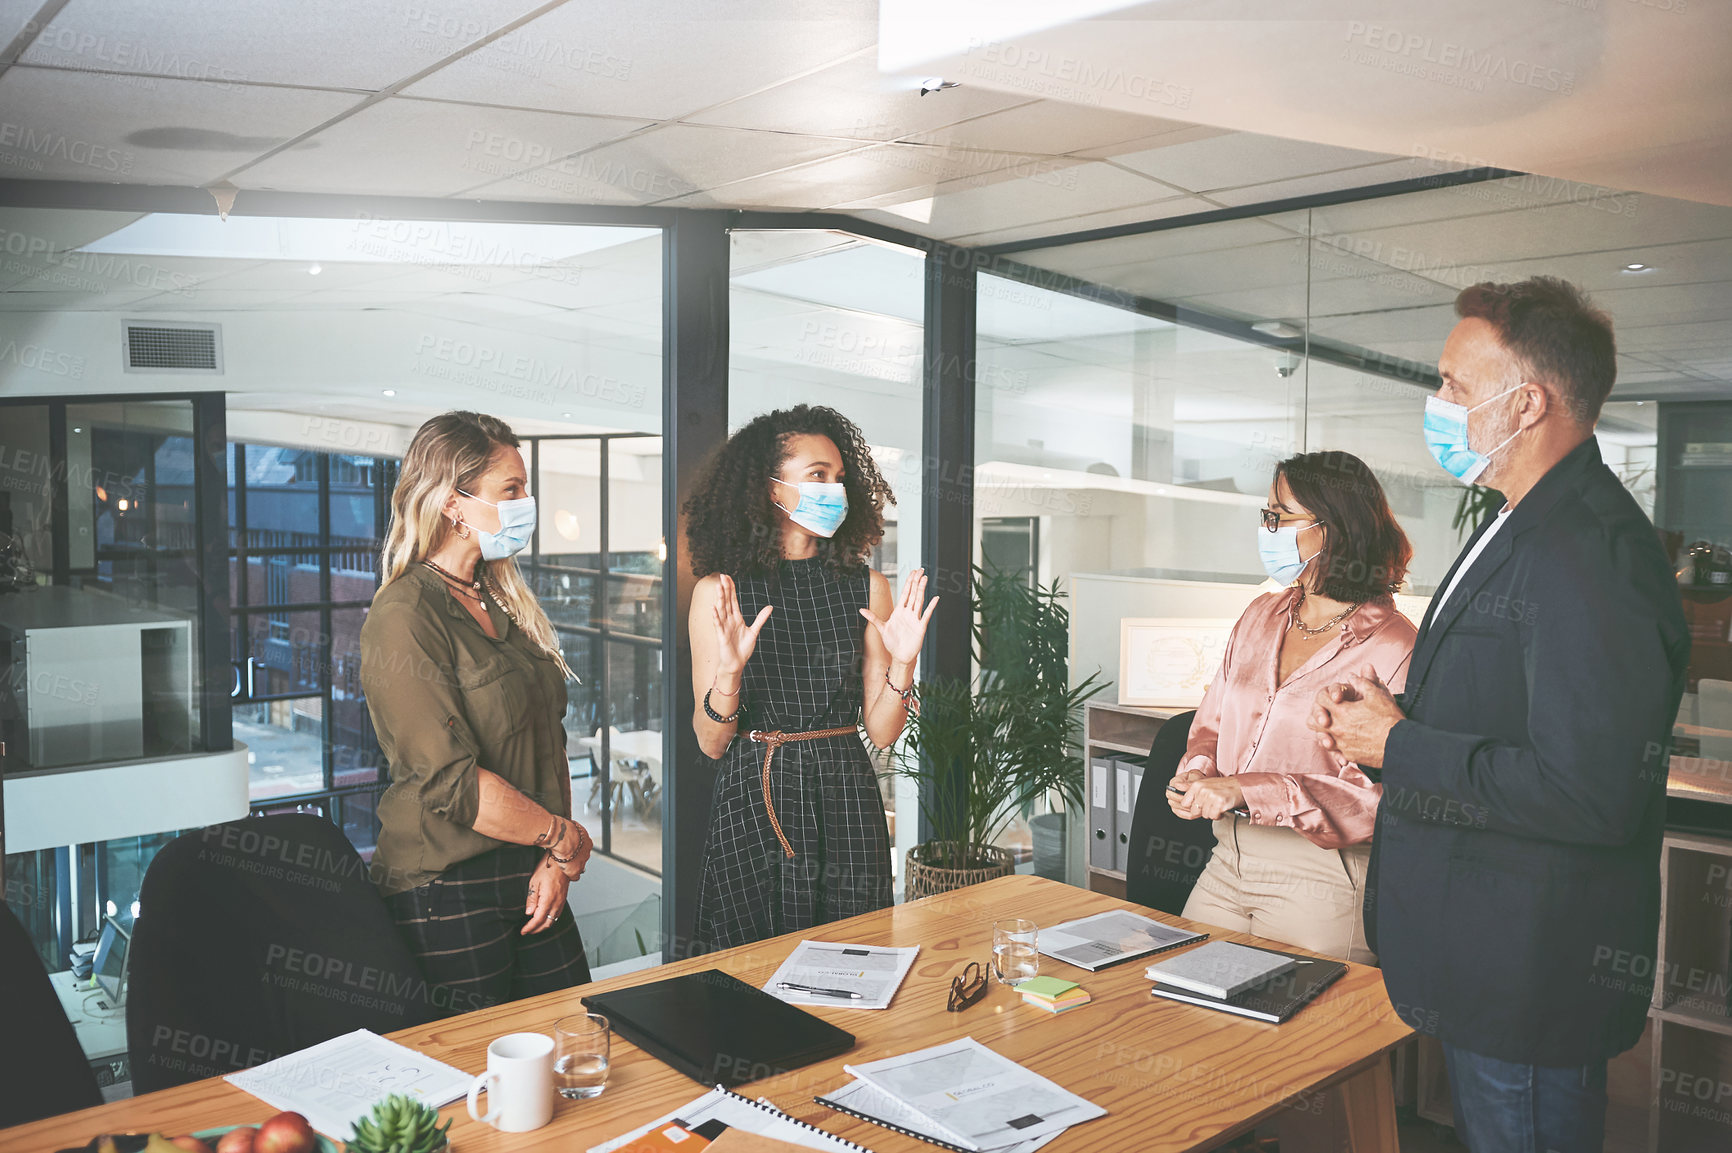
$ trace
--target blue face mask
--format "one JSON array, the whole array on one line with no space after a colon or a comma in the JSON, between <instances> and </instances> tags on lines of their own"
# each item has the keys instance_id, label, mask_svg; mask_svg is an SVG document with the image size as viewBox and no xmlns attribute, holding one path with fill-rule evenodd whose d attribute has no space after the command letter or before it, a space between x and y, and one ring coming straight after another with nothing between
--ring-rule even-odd
<instances>
[{"instance_id":1,"label":"blue face mask","mask_svg":"<svg viewBox=\"0 0 1732 1153\"><path fill-rule=\"evenodd\" d=\"M788 515L790 520L815 535L826 538L832 537L845 519L848 507L845 486L840 483L802 482L796 485L771 477L775 483L799 489L800 499L792 511L777 503Z\"/></svg>"},{"instance_id":2,"label":"blue face mask","mask_svg":"<svg viewBox=\"0 0 1732 1153\"><path fill-rule=\"evenodd\" d=\"M497 532L491 532L469 525L476 533L483 559L491 561L512 557L527 547L531 540L537 523L536 502L532 496L495 503L487 501L458 489L460 494L493 506L499 511L500 527Z\"/></svg>"},{"instance_id":3,"label":"blue face mask","mask_svg":"<svg viewBox=\"0 0 1732 1153\"><path fill-rule=\"evenodd\" d=\"M1291 525L1282 527L1272 533L1262 526L1258 528L1258 545L1260 558L1269 577L1285 586L1291 585L1315 556L1301 559L1296 535L1303 529L1315 526L1314 521L1311 525Z\"/></svg>"},{"instance_id":4,"label":"blue face mask","mask_svg":"<svg viewBox=\"0 0 1732 1153\"><path fill-rule=\"evenodd\" d=\"M1495 447L1483 453L1473 450L1469 443L1469 413L1523 387L1519 384L1470 408L1432 395L1426 402L1423 424L1425 441L1431 454L1446 471L1466 485L1474 484L1490 463L1490 457L1520 434L1520 429Z\"/></svg>"}]
</instances>

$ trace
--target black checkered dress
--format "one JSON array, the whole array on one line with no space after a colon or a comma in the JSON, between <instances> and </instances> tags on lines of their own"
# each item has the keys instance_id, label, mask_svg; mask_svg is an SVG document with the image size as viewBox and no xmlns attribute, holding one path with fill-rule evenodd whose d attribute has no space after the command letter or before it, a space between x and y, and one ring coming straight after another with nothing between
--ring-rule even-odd
<instances>
[{"instance_id":1,"label":"black checkered dress","mask_svg":"<svg viewBox=\"0 0 1732 1153\"><path fill-rule=\"evenodd\" d=\"M697 942L712 949L734 946L889 906L892 892L888 827L872 763L858 734L787 743L779 748L772 763L771 796L780 825L796 855L786 857L765 810L761 779L764 745L745 738L750 729L801 732L860 724L863 699L862 669L865 623L858 610L868 606L869 572L864 568L840 577L815 558L784 561L775 575L738 578L737 587L742 616L749 622L766 603L775 607L743 672L743 713L737 735L722 758L706 843L696 923Z\"/></svg>"}]
</instances>

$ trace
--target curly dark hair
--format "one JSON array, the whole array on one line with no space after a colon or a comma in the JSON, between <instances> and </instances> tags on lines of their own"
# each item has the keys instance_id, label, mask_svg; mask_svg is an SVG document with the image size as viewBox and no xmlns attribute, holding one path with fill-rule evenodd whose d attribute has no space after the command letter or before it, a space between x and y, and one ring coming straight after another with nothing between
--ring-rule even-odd
<instances>
[{"instance_id":1,"label":"curly dark hair","mask_svg":"<svg viewBox=\"0 0 1732 1153\"><path fill-rule=\"evenodd\" d=\"M847 516L832 538L818 540L819 554L827 568L839 573L859 568L884 536L883 506L894 501L892 489L879 472L859 428L833 408L804 404L759 415L733 434L706 464L683 508L692 571L699 577L719 572L734 577L775 572L782 558L780 511L771 500L767 481L778 474L789 455L788 444L793 437L805 434L827 436L839 449L848 504Z\"/></svg>"},{"instance_id":2,"label":"curly dark hair","mask_svg":"<svg viewBox=\"0 0 1732 1153\"><path fill-rule=\"evenodd\" d=\"M1343 451L1323 451L1292 456L1276 465L1276 482L1284 479L1294 498L1325 525L1325 542L1313 572L1317 593L1333 600L1356 603L1373 600L1392 593L1403 583L1412 554L1411 544L1389 508L1385 493L1374 472L1362 459Z\"/></svg>"}]
</instances>

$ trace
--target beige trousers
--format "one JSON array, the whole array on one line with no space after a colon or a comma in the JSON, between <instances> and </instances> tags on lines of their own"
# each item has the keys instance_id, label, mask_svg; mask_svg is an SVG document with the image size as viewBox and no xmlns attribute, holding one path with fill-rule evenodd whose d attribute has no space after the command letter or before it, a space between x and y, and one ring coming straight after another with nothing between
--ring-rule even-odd
<instances>
[{"instance_id":1,"label":"beige trousers","mask_svg":"<svg viewBox=\"0 0 1732 1153\"><path fill-rule=\"evenodd\" d=\"M1370 852L1369 843L1338 850L1321 849L1294 829L1256 825L1246 818L1229 815L1213 823L1217 844L1182 913L1186 918L1287 943L1311 952L1364 964L1376 964L1376 957L1367 947L1363 929L1364 887Z\"/></svg>"}]
</instances>

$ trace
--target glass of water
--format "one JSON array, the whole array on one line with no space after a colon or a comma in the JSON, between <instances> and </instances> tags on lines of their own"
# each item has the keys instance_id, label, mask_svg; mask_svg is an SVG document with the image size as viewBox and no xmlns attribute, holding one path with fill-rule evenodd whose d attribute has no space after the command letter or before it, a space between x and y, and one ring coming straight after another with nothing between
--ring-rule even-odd
<instances>
[{"instance_id":1,"label":"glass of water","mask_svg":"<svg viewBox=\"0 0 1732 1153\"><path fill-rule=\"evenodd\" d=\"M1010 985L1038 975L1037 928L1033 922L1019 918L996 920L993 925L992 964L994 976L1002 983Z\"/></svg>"},{"instance_id":2,"label":"glass of water","mask_svg":"<svg viewBox=\"0 0 1732 1153\"><path fill-rule=\"evenodd\" d=\"M593 1012L560 1018L555 1024L556 1055L554 1077L559 1094L566 1099L585 1099L600 1095L605 1089L610 1063L610 1024L605 1016Z\"/></svg>"}]
</instances>

